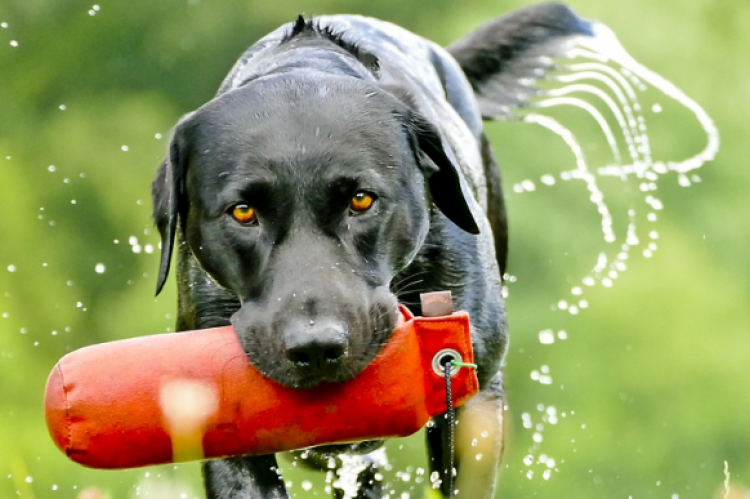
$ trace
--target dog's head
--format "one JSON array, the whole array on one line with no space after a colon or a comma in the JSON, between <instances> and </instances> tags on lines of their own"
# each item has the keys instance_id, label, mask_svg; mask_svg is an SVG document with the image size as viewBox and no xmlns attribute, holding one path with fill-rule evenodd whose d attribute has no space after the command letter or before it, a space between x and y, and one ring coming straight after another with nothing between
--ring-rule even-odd
<instances>
[{"instance_id":1,"label":"dog's head","mask_svg":"<svg viewBox=\"0 0 750 499\"><path fill-rule=\"evenodd\" d=\"M478 231L462 189L451 150L436 128L415 114L405 103L370 83L352 78L284 74L264 77L217 97L181 121L174 130L169 154L154 183L154 216L162 236L162 256L158 290L166 280L176 231L181 229L191 254L216 284L237 296L242 306L231 320L251 362L269 377L285 385L300 388L350 379L368 365L388 339L397 315L396 299L388 288L394 276L412 261L426 238L433 204L455 224L472 234Z\"/></svg>"}]
</instances>

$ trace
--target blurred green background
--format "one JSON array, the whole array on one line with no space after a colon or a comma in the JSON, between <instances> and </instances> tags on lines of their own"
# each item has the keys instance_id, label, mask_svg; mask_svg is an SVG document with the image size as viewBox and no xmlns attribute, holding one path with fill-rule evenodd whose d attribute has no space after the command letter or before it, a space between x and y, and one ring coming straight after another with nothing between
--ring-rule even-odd
<instances>
[{"instance_id":1,"label":"blurred green background","mask_svg":"<svg viewBox=\"0 0 750 499\"><path fill-rule=\"evenodd\" d=\"M583 16L610 25L634 57L671 81L704 106L720 130L723 146L716 160L697 171L702 181L689 188L679 186L675 174L662 176L657 194L665 206L656 222L639 221L639 230L657 230L659 250L649 259L637 249L612 287L587 290L588 307L576 316L551 310L590 269L604 246L596 213L581 182L519 194L511 186L525 179L574 168L573 158L558 137L537 127L516 123L488 125L505 177L512 230L508 305L512 337L506 368L510 413L508 448L500 476L498 498L748 498L750 482L750 258L750 173L745 134L750 106L750 70L746 53L750 43L750 4L739 0L573 1L569 3ZM520 0L412 1L277 0L273 2L184 0L143 1L3 0L0 9L0 498L69 498L93 486L109 498L202 498L197 464L117 472L88 470L67 460L51 443L44 424L41 399L47 374L62 354L88 344L169 330L174 324L175 292L171 280L164 295L153 299L159 242L150 222L150 182L176 118L209 99L239 54L255 39L299 14L353 12L385 18L445 45L485 21L528 3ZM689 114L667 107L650 133L656 149L665 158L682 159L698 152L706 141ZM418 469L425 465L420 436L390 444L389 484L395 497L421 497L424 485ZM284 464L295 497L327 497L323 475L305 474ZM600 148L601 139L585 116L571 113L566 122L585 147ZM628 209L621 183L603 183L614 214ZM543 345L538 334L546 329L567 332L567 339ZM649 98L666 105L669 99L649 94ZM727 466L731 491L725 492Z\"/></svg>"}]
</instances>

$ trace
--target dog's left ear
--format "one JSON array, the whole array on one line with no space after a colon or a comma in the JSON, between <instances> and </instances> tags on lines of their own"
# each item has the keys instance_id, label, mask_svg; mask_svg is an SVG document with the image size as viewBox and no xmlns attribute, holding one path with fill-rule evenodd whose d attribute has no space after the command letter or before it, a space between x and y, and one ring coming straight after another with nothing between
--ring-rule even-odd
<instances>
[{"instance_id":1,"label":"dog's left ear","mask_svg":"<svg viewBox=\"0 0 750 499\"><path fill-rule=\"evenodd\" d=\"M468 199L471 195L466 190L459 177L457 161L450 146L436 127L422 117L410 115L407 126L414 142L415 152L428 180L429 191L433 201L443 214L461 229L472 234L479 234L479 229L470 208Z\"/></svg>"},{"instance_id":2,"label":"dog's left ear","mask_svg":"<svg viewBox=\"0 0 750 499\"><path fill-rule=\"evenodd\" d=\"M169 273L178 221L184 213L184 182L186 158L184 157L186 149L182 129L186 120L191 115L186 115L180 121L173 132L167 157L162 163L152 184L153 218L161 236L161 253L160 266L157 281L156 295L160 294Z\"/></svg>"}]
</instances>

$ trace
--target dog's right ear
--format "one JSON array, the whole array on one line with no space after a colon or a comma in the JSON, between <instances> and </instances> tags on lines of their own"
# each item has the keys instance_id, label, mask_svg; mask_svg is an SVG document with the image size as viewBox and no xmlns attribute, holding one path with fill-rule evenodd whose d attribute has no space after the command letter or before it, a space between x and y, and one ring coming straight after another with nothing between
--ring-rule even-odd
<instances>
[{"instance_id":1,"label":"dog's right ear","mask_svg":"<svg viewBox=\"0 0 750 499\"><path fill-rule=\"evenodd\" d=\"M160 166L152 185L153 218L161 236L161 253L160 266L157 279L156 296L160 293L166 281L169 272L178 222L184 212L184 188L186 160L186 139L184 135L185 123L192 114L183 117L175 128L173 132L167 157Z\"/></svg>"}]
</instances>

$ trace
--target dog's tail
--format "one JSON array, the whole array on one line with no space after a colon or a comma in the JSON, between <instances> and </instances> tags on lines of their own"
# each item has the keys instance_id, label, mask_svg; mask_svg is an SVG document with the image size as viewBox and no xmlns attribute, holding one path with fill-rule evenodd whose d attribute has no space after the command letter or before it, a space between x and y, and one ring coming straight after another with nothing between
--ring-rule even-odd
<instances>
[{"instance_id":1,"label":"dog's tail","mask_svg":"<svg viewBox=\"0 0 750 499\"><path fill-rule=\"evenodd\" d=\"M529 7L491 21L449 46L447 50L458 62L474 89L483 119L507 118L513 109L526 106L531 98L539 92L534 84L553 68L553 58L564 56L580 37L593 37L592 24L580 18L566 5L558 3L546 3Z\"/></svg>"}]
</instances>

